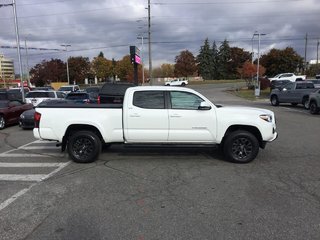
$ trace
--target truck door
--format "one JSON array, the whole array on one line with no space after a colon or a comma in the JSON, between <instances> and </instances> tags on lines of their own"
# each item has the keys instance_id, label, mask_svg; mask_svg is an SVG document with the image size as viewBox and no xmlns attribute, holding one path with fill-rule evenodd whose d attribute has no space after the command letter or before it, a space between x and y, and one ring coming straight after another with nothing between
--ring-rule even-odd
<instances>
[{"instance_id":1,"label":"truck door","mask_svg":"<svg viewBox=\"0 0 320 240\"><path fill-rule=\"evenodd\" d=\"M204 101L201 97L189 92L175 91L171 91L170 94L169 122L169 135L168 142L197 142L202 143L215 141L216 137L216 118L214 109L206 110L199 110L200 103Z\"/></svg>"},{"instance_id":2,"label":"truck door","mask_svg":"<svg viewBox=\"0 0 320 240\"><path fill-rule=\"evenodd\" d=\"M168 110L165 106L165 96L163 91L135 91L131 97L132 101L128 103L128 105L124 107L124 122L125 140L128 142L166 142L168 139L168 128L169 124L168 117Z\"/></svg>"}]
</instances>

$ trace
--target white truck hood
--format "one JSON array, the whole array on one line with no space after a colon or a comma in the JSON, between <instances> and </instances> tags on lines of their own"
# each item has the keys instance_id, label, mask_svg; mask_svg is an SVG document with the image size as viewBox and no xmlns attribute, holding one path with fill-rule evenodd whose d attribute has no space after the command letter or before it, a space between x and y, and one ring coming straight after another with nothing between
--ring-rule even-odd
<instances>
[{"instance_id":1,"label":"white truck hood","mask_svg":"<svg viewBox=\"0 0 320 240\"><path fill-rule=\"evenodd\" d=\"M263 114L269 114L273 116L274 116L274 113L271 111L266 109L249 107L241 106L222 106L218 108L217 107L217 112L223 114L237 116L246 116L250 117L255 116L253 115L259 116Z\"/></svg>"}]
</instances>

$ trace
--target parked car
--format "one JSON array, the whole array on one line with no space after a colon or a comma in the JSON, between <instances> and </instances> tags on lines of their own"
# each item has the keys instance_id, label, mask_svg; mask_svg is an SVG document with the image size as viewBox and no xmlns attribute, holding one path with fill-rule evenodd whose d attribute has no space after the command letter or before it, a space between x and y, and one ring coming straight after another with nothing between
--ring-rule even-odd
<instances>
[{"instance_id":1,"label":"parked car","mask_svg":"<svg viewBox=\"0 0 320 240\"><path fill-rule=\"evenodd\" d=\"M320 89L312 93L310 93L309 98L308 106L311 114L315 114L319 113L320 109Z\"/></svg>"},{"instance_id":2,"label":"parked car","mask_svg":"<svg viewBox=\"0 0 320 240\"><path fill-rule=\"evenodd\" d=\"M86 92L89 94L91 99L94 99L94 102L98 103L96 102L98 102L99 92L101 88L102 87L95 86L93 87L89 87L84 90Z\"/></svg>"},{"instance_id":3,"label":"parked car","mask_svg":"<svg viewBox=\"0 0 320 240\"><path fill-rule=\"evenodd\" d=\"M188 80L180 79L173 79L175 80L167 81L166 80L165 85L168 86L183 86L188 85Z\"/></svg>"},{"instance_id":4,"label":"parked car","mask_svg":"<svg viewBox=\"0 0 320 240\"><path fill-rule=\"evenodd\" d=\"M16 88L9 88L7 91L7 99L10 100L22 100L22 92L20 87ZM24 87L24 96L31 90L28 87Z\"/></svg>"},{"instance_id":5,"label":"parked car","mask_svg":"<svg viewBox=\"0 0 320 240\"><path fill-rule=\"evenodd\" d=\"M99 92L98 101L98 103L105 104L122 104L123 102L124 96L127 89L135 86L133 83L125 82L119 82L115 83L105 83L101 88Z\"/></svg>"},{"instance_id":6,"label":"parked car","mask_svg":"<svg viewBox=\"0 0 320 240\"><path fill-rule=\"evenodd\" d=\"M38 87L32 88L32 91L39 90L47 90L45 91L56 90L51 86L44 86L42 87Z\"/></svg>"},{"instance_id":7,"label":"parked car","mask_svg":"<svg viewBox=\"0 0 320 240\"><path fill-rule=\"evenodd\" d=\"M320 79L311 79L307 81L312 81L315 87L316 88L320 88Z\"/></svg>"},{"instance_id":8,"label":"parked car","mask_svg":"<svg viewBox=\"0 0 320 240\"><path fill-rule=\"evenodd\" d=\"M286 84L292 81L288 80L274 80L270 82L270 88L271 90L276 89L278 89L282 87Z\"/></svg>"},{"instance_id":9,"label":"parked car","mask_svg":"<svg viewBox=\"0 0 320 240\"><path fill-rule=\"evenodd\" d=\"M90 97L90 94L85 92L71 92L67 94L65 98L67 100L71 100L76 103L96 103L96 100Z\"/></svg>"},{"instance_id":10,"label":"parked car","mask_svg":"<svg viewBox=\"0 0 320 240\"><path fill-rule=\"evenodd\" d=\"M23 129L33 129L34 127L34 116L35 110L34 108L26 111L25 111L20 115L19 120L19 127L21 127Z\"/></svg>"},{"instance_id":11,"label":"parked car","mask_svg":"<svg viewBox=\"0 0 320 240\"><path fill-rule=\"evenodd\" d=\"M65 93L66 94L72 92L76 92L80 90L80 87L77 85L64 85L66 86L62 86L57 90L60 91L61 91Z\"/></svg>"},{"instance_id":12,"label":"parked car","mask_svg":"<svg viewBox=\"0 0 320 240\"><path fill-rule=\"evenodd\" d=\"M56 91L49 91L39 90L37 91L31 91L26 94L25 99L27 103L32 103L34 107L35 106L36 106L43 101L53 100L59 98L65 98L66 94L64 92Z\"/></svg>"},{"instance_id":13,"label":"parked car","mask_svg":"<svg viewBox=\"0 0 320 240\"><path fill-rule=\"evenodd\" d=\"M12 124L16 124L19 122L19 118L22 112L33 108L33 104L25 103L19 100L0 100L0 129L4 129L7 125Z\"/></svg>"},{"instance_id":14,"label":"parked car","mask_svg":"<svg viewBox=\"0 0 320 240\"><path fill-rule=\"evenodd\" d=\"M306 75L296 75L293 73L282 73L280 74L279 74L271 78L269 78L270 81L277 80L290 80L292 82L304 80L306 79Z\"/></svg>"},{"instance_id":15,"label":"parked car","mask_svg":"<svg viewBox=\"0 0 320 240\"><path fill-rule=\"evenodd\" d=\"M316 91L314 84L310 81L299 81L297 82L292 82L288 83L281 88L279 89L273 89L270 94L270 99L271 105L276 106L277 106L281 103L290 103L293 105L302 104L307 109L308 105L309 94L315 91Z\"/></svg>"}]
</instances>

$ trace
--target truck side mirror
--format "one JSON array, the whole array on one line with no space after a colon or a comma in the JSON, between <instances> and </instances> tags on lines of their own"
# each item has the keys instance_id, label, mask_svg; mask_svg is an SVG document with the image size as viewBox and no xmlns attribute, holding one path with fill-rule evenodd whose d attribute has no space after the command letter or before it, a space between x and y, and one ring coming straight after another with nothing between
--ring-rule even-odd
<instances>
[{"instance_id":1,"label":"truck side mirror","mask_svg":"<svg viewBox=\"0 0 320 240\"><path fill-rule=\"evenodd\" d=\"M200 107L199 105L198 110L210 110L211 108L211 107L207 102L203 101L200 103Z\"/></svg>"}]
</instances>

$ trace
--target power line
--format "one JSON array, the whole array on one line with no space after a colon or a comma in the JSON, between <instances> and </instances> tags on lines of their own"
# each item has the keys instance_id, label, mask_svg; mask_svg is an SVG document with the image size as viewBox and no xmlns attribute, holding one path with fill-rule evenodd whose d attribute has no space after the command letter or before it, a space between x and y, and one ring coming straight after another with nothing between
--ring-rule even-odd
<instances>
[{"instance_id":1,"label":"power line","mask_svg":"<svg viewBox=\"0 0 320 240\"><path fill-rule=\"evenodd\" d=\"M156 5L218 5L235 4L256 4L275 3L292 2L296 2L301 1L303 0L267 0L263 1L232 1L214 2L156 2L151 4Z\"/></svg>"}]
</instances>

